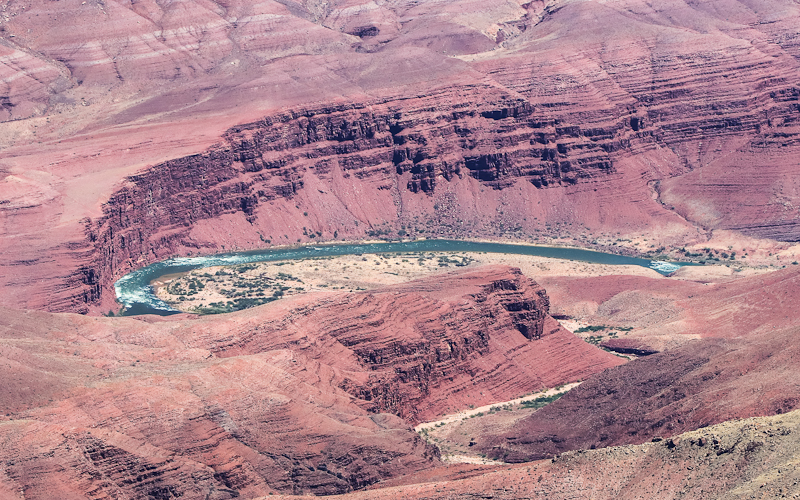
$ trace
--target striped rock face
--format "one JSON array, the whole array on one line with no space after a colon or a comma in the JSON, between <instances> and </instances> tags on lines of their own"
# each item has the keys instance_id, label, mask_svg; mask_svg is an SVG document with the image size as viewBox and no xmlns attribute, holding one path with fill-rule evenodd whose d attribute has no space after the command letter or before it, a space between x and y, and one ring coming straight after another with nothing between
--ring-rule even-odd
<instances>
[{"instance_id":1,"label":"striped rock face","mask_svg":"<svg viewBox=\"0 0 800 500\"><path fill-rule=\"evenodd\" d=\"M660 10L638 0L613 2L428 2L411 4L337 3L124 3L69 0L64 2L22 2L4 7L0 34L1 118L0 210L3 215L0 285L15 293L3 293L0 302L9 306L88 312L112 308L111 283L125 272L166 256L302 242L403 233L410 236L497 237L528 240L539 237L593 238L603 234L645 238L659 246L676 247L705 240L709 230L732 230L757 238L797 241L798 87L797 3L771 0L733 7L726 2L672 3Z\"/></svg>"},{"instance_id":2,"label":"striped rock face","mask_svg":"<svg viewBox=\"0 0 800 500\"><path fill-rule=\"evenodd\" d=\"M651 356L628 364L564 331L548 314L550 300L542 288L513 269L496 267L352 294L307 295L216 318L131 319L79 316L117 310L112 283L129 271L168 257L314 242L400 236L499 239L601 246L629 241L628 251L696 251L723 234L731 240L717 250L757 251L782 265L794 261L788 243L800 241L800 7L796 0L703 1L588 0L258 1L13 0L0 4L0 416L0 497L227 498L282 493L342 494L383 480L442 477L438 453L409 426L470 405L484 405L609 370L532 416L473 442L493 458L515 461L546 457L568 450L641 442L734 418L785 412L797 407L796 272L789 269L749 280L672 285L618 277L560 282L558 307L638 320L643 328L605 346ZM692 488L673 478L706 457L736 457L718 467L727 478L778 473L791 459L763 455L786 426L773 422L761 446L749 428L730 431L751 443L735 450L709 435L637 449L646 459L626 461L613 450L589 462L642 472L635 494L654 499ZM520 498L509 480L543 483L534 495L587 496L582 485L611 478L618 487L626 478L576 458L536 474L495 476L492 483L462 483L464 495ZM739 487L755 495L754 484L712 482L703 499ZM784 494L790 483L780 480L761 496ZM674 448L680 469L661 467ZM663 304L656 317L642 312L651 303ZM654 491L657 468L667 488Z\"/></svg>"},{"instance_id":3,"label":"striped rock face","mask_svg":"<svg viewBox=\"0 0 800 500\"><path fill-rule=\"evenodd\" d=\"M529 392L585 378L623 360L576 338L548 316L548 298L540 286L509 267L488 267L356 293L307 294L232 314L198 318L172 317L165 319L93 318L72 314L4 311L0 328L0 375L6 381L0 394L0 432L5 446L0 458L0 491L26 491L26 497L43 498L64 494L121 497L170 495L191 498L253 497L274 492L328 494L348 492L383 480L440 467L439 450L424 442L411 426L463 407L507 400Z\"/></svg>"}]
</instances>

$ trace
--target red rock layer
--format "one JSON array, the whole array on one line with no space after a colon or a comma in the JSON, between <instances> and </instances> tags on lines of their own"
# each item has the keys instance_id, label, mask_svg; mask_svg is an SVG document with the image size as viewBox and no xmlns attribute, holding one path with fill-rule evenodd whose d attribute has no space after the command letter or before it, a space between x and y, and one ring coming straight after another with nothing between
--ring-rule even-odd
<instances>
[{"instance_id":1,"label":"red rock layer","mask_svg":"<svg viewBox=\"0 0 800 500\"><path fill-rule=\"evenodd\" d=\"M342 371L340 385L371 411L393 412L413 422L425 421L471 404L478 405L507 400L536 388L547 387L584 378L606 367L620 364L623 360L588 345L562 328L546 314L549 304L543 289L515 270L500 266L472 272L451 273L437 280L424 280L363 293L330 296L321 299L278 302L266 321L263 315L244 311L234 320L196 321L172 331L189 345L211 349L218 357L241 356L289 347L323 364L335 366ZM227 334L220 333L223 324Z\"/></svg>"},{"instance_id":2,"label":"red rock layer","mask_svg":"<svg viewBox=\"0 0 800 500\"><path fill-rule=\"evenodd\" d=\"M545 291L517 272L501 267L472 273L454 273L439 282L429 280L388 288L385 292L356 294L294 310L282 319L261 325L212 346L218 356L242 355L276 348L287 342L310 357L346 370L341 387L364 403L370 411L391 412L415 423L470 405L481 405L510 399L535 387L551 387L569 380L581 379L606 367L620 364L622 360L585 345L546 315L548 303Z\"/></svg>"},{"instance_id":3,"label":"red rock layer","mask_svg":"<svg viewBox=\"0 0 800 500\"><path fill-rule=\"evenodd\" d=\"M591 379L563 398L563 402L547 407L499 438L488 438L481 446L491 456L513 462L549 457L567 450L596 448L649 441L655 436L668 436L736 418L778 414L800 407L800 391L794 383L799 373L791 364L800 352L791 346L798 333L794 332L747 340L698 340L679 348L637 359L628 366L606 371L601 376Z\"/></svg>"},{"instance_id":4,"label":"red rock layer","mask_svg":"<svg viewBox=\"0 0 800 500\"><path fill-rule=\"evenodd\" d=\"M438 465L438 452L421 440L408 423L439 416L451 409L509 399L534 390L583 378L621 360L575 338L546 315L548 300L542 288L509 268L489 268L355 294L324 294L286 299L261 307L217 317L136 320L4 310L0 320L0 376L5 382L0 392L0 437L4 444L0 465L0 491L25 491L25 498L51 498L55 496L228 498L257 496L273 492L328 494L347 491Z\"/></svg>"},{"instance_id":5,"label":"red rock layer","mask_svg":"<svg viewBox=\"0 0 800 500\"><path fill-rule=\"evenodd\" d=\"M26 118L34 114L42 112L52 89L65 90L70 86L69 73L64 67L56 62L31 53L18 45L4 40L5 43L0 43L0 122L15 119Z\"/></svg>"},{"instance_id":6,"label":"red rock layer","mask_svg":"<svg viewBox=\"0 0 800 500\"><path fill-rule=\"evenodd\" d=\"M794 193L798 112L797 5L788 1L756 3L731 10L729 4L673 2L661 10L639 1L507 4L465 1L449 4L375 5L353 2L335 6L231 3L224 8L199 2L165 5L35 3L7 7L2 32L20 48L5 54L9 101L47 112L35 121L3 125L8 146L0 170L0 209L3 215L2 271L2 286L25 291L0 297L5 305L87 312L113 307L109 284L125 271L170 255L279 244L392 234L533 238L540 234L611 232L656 236L666 245L703 237L699 229L732 228L759 236L796 240L798 195ZM18 86L32 70L42 74L37 84Z\"/></svg>"},{"instance_id":7,"label":"red rock layer","mask_svg":"<svg viewBox=\"0 0 800 500\"><path fill-rule=\"evenodd\" d=\"M632 1L613 4L570 2L515 40L508 55L479 62L478 66L498 81L533 102L549 102L548 110L560 116L562 122L579 122L583 135L589 127L608 122L608 117L628 115L638 138L644 137L676 154L675 161L691 173L667 162L659 165L655 188L663 205L707 229L734 229L753 236L797 241L798 212L796 194L800 113L796 32L797 6L779 2L756 8L730 8L730 4L675 2L659 7ZM641 151L643 140L623 144L628 155ZM562 149L571 149L570 139L557 141ZM566 53L562 46L568 38L573 49ZM569 105L584 101L583 108Z\"/></svg>"},{"instance_id":8,"label":"red rock layer","mask_svg":"<svg viewBox=\"0 0 800 500\"><path fill-rule=\"evenodd\" d=\"M129 186L114 194L104 207L104 217L85 226L97 260L77 274L84 286L84 302L97 302L109 279L131 268L131 263L181 247L200 246L191 233L198 221L219 219L226 214L241 214L265 242L290 243L272 223L275 200L294 199L301 190L317 190L325 199L322 206L311 206L310 233L322 239L370 230L358 228L359 220L378 225L378 221L389 222L394 235L398 219L417 229L417 217L430 214L402 210L402 200L419 191L433 193L436 183L470 177L493 189L502 189L522 178L537 187L570 184L599 176L603 177L613 170L610 154L629 131L624 118L615 119L608 129L595 128L591 138L583 137L578 127L555 128L553 119L542 119L526 101L513 99L485 85L464 96L453 96L449 89L401 103L393 102L319 109L276 116L229 130L223 145L205 153L170 161L129 179ZM357 214L355 204L344 196L351 179L363 182L368 190L377 190L376 208L372 214ZM551 143L563 136L573 137L573 153L559 152ZM486 103L476 107L463 98ZM439 227L448 221L419 225Z\"/></svg>"},{"instance_id":9,"label":"red rock layer","mask_svg":"<svg viewBox=\"0 0 800 500\"><path fill-rule=\"evenodd\" d=\"M795 268L708 286L695 283L672 283L664 286L663 280L640 278L619 279L613 286L609 277L567 281L570 288L584 291L575 299L580 302L593 295L600 304L622 304L615 298L640 291L658 294L657 308L674 311L672 336L690 334L701 339L675 342L678 346L604 372L602 376L592 378L555 403L534 414L501 437L489 437L481 444L493 456L512 461L536 459L571 450L644 442L655 436L668 436L736 418L780 414L800 407L800 387L795 383L800 374L795 360L800 354L796 340L800 333L793 313L800 289L797 284L800 274ZM652 349L651 345L663 343L663 332L653 329L654 342L644 333L621 338L622 344L639 349ZM613 321L617 315L624 316L630 312L620 308L605 317Z\"/></svg>"},{"instance_id":10,"label":"red rock layer","mask_svg":"<svg viewBox=\"0 0 800 500\"><path fill-rule=\"evenodd\" d=\"M9 491L24 491L26 498L80 497L115 498L122 496L145 497L229 498L265 494L272 491L330 493L347 491L392 476L438 464L438 452L421 441L405 422L390 414L368 414L335 384L335 370L284 349L222 360L206 349L189 347L169 333L178 323L148 325L134 320L101 320L4 310L1 368L6 383L0 396L4 415L0 428L4 445L0 468Z\"/></svg>"},{"instance_id":11,"label":"red rock layer","mask_svg":"<svg viewBox=\"0 0 800 500\"><path fill-rule=\"evenodd\" d=\"M338 500L385 499L401 498L414 499L541 499L569 499L582 498L605 499L667 499L682 498L703 500L711 498L793 498L800 494L798 470L795 465L798 446L798 411L776 417L756 418L725 423L656 442L637 445L566 453L554 459L518 466L497 467L492 472L467 471L468 477L462 479L463 471L452 471L449 478L440 471L424 476L414 483L332 497Z\"/></svg>"}]
</instances>

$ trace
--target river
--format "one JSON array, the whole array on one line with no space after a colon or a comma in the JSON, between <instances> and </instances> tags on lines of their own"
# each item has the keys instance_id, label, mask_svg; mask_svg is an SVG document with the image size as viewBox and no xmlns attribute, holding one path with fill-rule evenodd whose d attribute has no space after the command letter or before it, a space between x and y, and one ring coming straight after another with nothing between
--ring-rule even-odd
<instances>
[{"instance_id":1,"label":"river","mask_svg":"<svg viewBox=\"0 0 800 500\"><path fill-rule=\"evenodd\" d=\"M572 248L498 243L432 239L396 242L333 244L323 244L219 254L208 256L174 258L152 264L123 276L114 284L118 301L124 305L124 315L154 314L167 315L179 313L157 297L150 283L161 276L207 267L269 261L296 260L316 257L367 254L411 252L480 252L525 255L612 265L634 265L651 268L666 275L689 263L668 263L639 258Z\"/></svg>"}]
</instances>

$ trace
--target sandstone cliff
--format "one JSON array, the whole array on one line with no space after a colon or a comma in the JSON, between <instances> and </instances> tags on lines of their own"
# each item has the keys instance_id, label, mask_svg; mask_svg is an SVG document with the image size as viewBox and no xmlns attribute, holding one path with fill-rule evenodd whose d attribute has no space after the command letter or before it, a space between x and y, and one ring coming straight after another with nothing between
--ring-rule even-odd
<instances>
[{"instance_id":1,"label":"sandstone cliff","mask_svg":"<svg viewBox=\"0 0 800 500\"><path fill-rule=\"evenodd\" d=\"M0 326L0 375L5 382L0 393L0 435L5 443L0 465L0 491L12 496L23 490L25 498L51 498L55 496L228 498L257 496L272 492L330 494L350 491L390 478L439 467L438 451L420 439L409 424L473 404L486 404L591 375L622 360L575 338L547 317L548 301L543 289L513 269L489 268L353 294L332 293L302 296L235 313L205 318L172 317L167 319L96 318L4 309Z\"/></svg>"},{"instance_id":2,"label":"sandstone cliff","mask_svg":"<svg viewBox=\"0 0 800 500\"><path fill-rule=\"evenodd\" d=\"M379 235L499 237L530 240L542 236L616 234L656 238L664 246L705 239L708 230L733 229L758 237L797 240L796 180L798 100L797 4L790 2L762 2L736 9L678 2L661 11L637 0L612 4L592 2L533 2L524 5L463 1L454 3L369 8L284 4L209 6L189 3L182 14L170 6L32 4L9 6L3 19L9 121L3 124L7 146L0 169L0 209L3 215L3 284L25 293L2 295L4 305L89 312L113 307L109 285L124 272L169 255ZM51 28L55 25L99 26L91 30ZM17 86L33 73L39 79L37 85Z\"/></svg>"}]
</instances>

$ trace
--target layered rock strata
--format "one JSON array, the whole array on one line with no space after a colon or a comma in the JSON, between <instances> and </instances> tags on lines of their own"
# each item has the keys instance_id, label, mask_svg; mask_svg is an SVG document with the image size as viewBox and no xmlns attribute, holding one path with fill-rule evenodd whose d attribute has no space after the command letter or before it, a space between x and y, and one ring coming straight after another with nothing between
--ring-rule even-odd
<instances>
[{"instance_id":1,"label":"layered rock strata","mask_svg":"<svg viewBox=\"0 0 800 500\"><path fill-rule=\"evenodd\" d=\"M596 448L649 441L655 437L664 437L737 418L785 413L800 407L800 391L792 381L797 375L796 370L787 367L797 354L796 349L783 347L797 335L797 331L786 334L746 340L698 340L679 348L641 358L624 367L604 372L602 376L588 381L563 398L521 422L501 437L488 439L482 446L490 456L513 462L550 457L567 450Z\"/></svg>"},{"instance_id":2,"label":"layered rock strata","mask_svg":"<svg viewBox=\"0 0 800 500\"><path fill-rule=\"evenodd\" d=\"M521 83L521 73L541 74L543 68L510 56L501 60L503 68L484 68L507 89L500 91L482 84L453 93L452 88L404 99L291 112L229 129L222 145L207 152L158 165L146 173L129 179L130 186L116 193L105 206L105 216L88 227L97 260L92 267L101 282L127 268L126 263L149 255L198 245L190 230L196 222L238 212L268 240L282 242L278 228L258 222L272 213L271 201L296 198L306 188L333 193L333 200L319 200L322 206L338 207L345 215L336 217L314 206L313 235L326 240L340 234L381 231L394 235L401 224L406 234L415 234L421 218L436 231L453 222L462 224L457 232L485 234L491 224L528 228L526 210L505 222L479 212L452 222L415 209L414 193L441 194L442 186L472 178L479 187L512 191L523 182L538 189L569 186L580 182L613 183L621 181L616 165L628 157L667 147L683 158L686 145L709 140L727 149L747 136L783 135L783 148L792 148L799 93L791 84L796 65L790 64L764 85L758 84L764 65L759 54L742 48L710 63L704 55L687 63L662 64L650 77L663 82L663 90L647 86L621 71L612 74L626 93L617 95L596 81L597 94L588 97L579 89L591 84L578 74L570 85L571 106L554 104L551 97ZM377 213L363 217L342 192L341 184L357 180L365 189L377 191ZM698 166L686 159L683 164L647 174L652 179L679 174ZM742 79L718 96L720 73L739 71ZM700 126L685 114L688 97L697 94ZM789 227L778 234L736 227L749 233L791 240ZM687 72L701 76L675 83L675 75ZM713 90L725 107L705 98ZM780 125L781 131L764 123L763 116ZM367 222L372 228L356 230L358 221ZM714 122L705 118L712 108L716 110ZM441 209L449 203L444 197L436 206ZM782 211L781 220L796 220ZM740 217L728 209L726 217ZM460 212L459 201L449 201ZM96 301L95 291L86 297ZM730 228L723 222L715 227Z\"/></svg>"},{"instance_id":3,"label":"layered rock strata","mask_svg":"<svg viewBox=\"0 0 800 500\"><path fill-rule=\"evenodd\" d=\"M793 267L774 272L708 285L690 282L664 282L668 279L598 277L583 279L565 278L557 296L563 297L566 290L577 304L596 301L599 321L633 321L639 331L607 342L650 352L664 350L610 370L586 382L554 403L518 423L501 436L486 438L480 445L490 455L510 461L529 460L552 456L565 451L645 442L655 437L666 437L736 418L781 414L800 408L800 386L796 383L798 368L794 360L799 354L796 339L800 335L794 314L795 305L800 298L800 272ZM646 326L655 319L663 324Z\"/></svg>"},{"instance_id":4,"label":"layered rock strata","mask_svg":"<svg viewBox=\"0 0 800 500\"><path fill-rule=\"evenodd\" d=\"M569 380L578 380L605 367L621 364L623 360L587 345L562 328L546 314L550 305L543 289L516 271L500 266L473 272L455 272L438 279L426 279L367 292L343 295L292 308L272 321L229 325L233 330L226 337L204 329L181 332L188 342L205 346L221 357L246 355L289 346L322 363L335 365L344 371L341 387L359 399L369 411L391 412L415 423L470 404L477 405L509 399L534 387L551 387ZM576 359L569 360L563 356L567 352Z\"/></svg>"},{"instance_id":5,"label":"layered rock strata","mask_svg":"<svg viewBox=\"0 0 800 500\"><path fill-rule=\"evenodd\" d=\"M8 118L38 117L2 125L7 148L0 169L0 206L4 219L2 283L25 293L3 295L4 305L88 312L113 307L109 285L124 272L166 256L335 239L390 235L516 238L611 233L657 236L661 245L680 245L703 238L706 230L728 228L761 237L797 240L796 185L798 100L797 5L789 1L759 3L735 9L677 2L662 10L636 0L611 4L586 1L517 4L463 1L451 4L321 6L316 4L138 6L118 4L15 4L2 11L4 42L0 60L7 96L0 94ZM62 28L97 25L91 30Z\"/></svg>"},{"instance_id":6,"label":"layered rock strata","mask_svg":"<svg viewBox=\"0 0 800 500\"><path fill-rule=\"evenodd\" d=\"M553 459L481 473L475 470L422 475L415 481L392 487L334 497L338 500L385 499L399 498L444 500L453 498L470 499L572 499L576 498L619 499L650 498L654 499L761 498L793 498L800 494L798 472L795 463L800 444L798 440L800 414L796 411L785 415L754 418L724 423L647 444L570 452Z\"/></svg>"},{"instance_id":7,"label":"layered rock strata","mask_svg":"<svg viewBox=\"0 0 800 500\"><path fill-rule=\"evenodd\" d=\"M499 100L476 107L464 101L441 105L452 97L450 90L414 98L415 104L391 102L317 109L275 116L228 130L223 144L204 153L170 161L128 179L127 186L114 194L104 207L104 217L86 222L86 234L96 257L92 265L80 270L79 278L85 286L84 301L97 303L110 278L132 268L132 264L181 248L203 248L191 231L198 222L240 213L264 243L292 243L268 223L275 201L292 200L305 188L320 191L323 206L309 207L313 215L302 233L323 239L372 231L369 226L387 223L393 235L398 224L407 222L411 233L420 225L416 218L429 215L403 209L403 201L418 192L434 194L436 183L469 177L491 189L503 189L522 179L537 187L570 185L584 179L607 176L613 169L610 154L631 131L624 117L584 137L578 127L555 128L555 120L536 113L531 105L484 86L471 92L476 100ZM361 214L342 185L358 180L364 188L378 192L377 203L385 205L371 214ZM561 137L572 137L572 152L561 151L552 144ZM370 225L359 230L359 221Z\"/></svg>"},{"instance_id":8,"label":"layered rock strata","mask_svg":"<svg viewBox=\"0 0 800 500\"><path fill-rule=\"evenodd\" d=\"M55 496L227 498L259 496L272 492L328 494L346 492L384 480L439 466L438 451L419 438L409 423L438 416L453 408L498 401L543 387L585 377L621 360L579 340L547 317L548 301L541 287L509 268L493 268L455 274L362 293L300 296L225 316L139 320L3 310L0 326L0 371L5 382L0 393L0 438L5 443L0 462L0 491L13 495L23 490L26 498L51 498Z\"/></svg>"}]
</instances>

